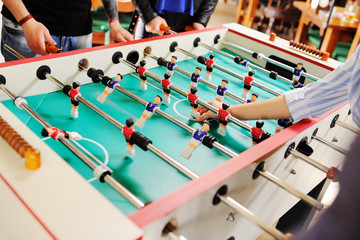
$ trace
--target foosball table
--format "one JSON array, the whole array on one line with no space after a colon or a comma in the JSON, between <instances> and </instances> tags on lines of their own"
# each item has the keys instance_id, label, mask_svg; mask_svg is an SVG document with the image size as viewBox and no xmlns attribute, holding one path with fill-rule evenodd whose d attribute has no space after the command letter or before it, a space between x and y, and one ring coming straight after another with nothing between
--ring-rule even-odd
<instances>
[{"instance_id":1,"label":"foosball table","mask_svg":"<svg viewBox=\"0 0 360 240\"><path fill-rule=\"evenodd\" d=\"M225 131L221 131L217 120L209 121L210 130L200 140L202 144L186 157L182 154L189 144L194 131L203 127L203 123L195 121L197 111L193 112L187 97L191 91L190 76L199 68L201 76L197 85L198 104L215 111L208 102L218 97L221 85L226 79L226 89L223 101L230 105L245 104L254 92L260 100L272 98L292 89L292 70L300 61L303 65L302 84L308 84L321 79L338 66L338 62L332 59L322 60L322 55L289 46L289 42L279 38L269 40L269 36L237 24L229 24L216 28L170 35L4 63L0 64L0 113L1 117L0 132L0 202L0 235L5 239L234 239L255 239L265 231L277 239L287 239L290 235L274 227L278 220L300 201L312 208L310 216L322 209L321 194L314 197L307 195L320 183L325 181L323 189L335 178L358 130L354 128L348 104L338 107L320 119L304 119L276 133L277 120L264 120L263 129L272 136L257 144L253 143L250 131L257 121L242 121L230 116ZM254 79L250 91L244 93L244 79L250 70L254 71ZM206 62L213 53L215 62L212 67L211 80L204 79L206 71L210 72ZM144 114L144 109L160 99L151 114ZM172 83L164 94L162 80L168 77ZM132 136L126 141L123 134L129 127ZM135 127L128 125L130 119L134 119ZM142 126L138 121L142 116Z\"/></svg>"}]
</instances>

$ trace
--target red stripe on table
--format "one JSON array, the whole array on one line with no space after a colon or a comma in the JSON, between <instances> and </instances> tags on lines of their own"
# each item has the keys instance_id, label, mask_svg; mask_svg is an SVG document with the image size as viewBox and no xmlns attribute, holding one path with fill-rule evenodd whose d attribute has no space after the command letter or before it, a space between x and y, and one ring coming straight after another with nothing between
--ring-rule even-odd
<instances>
[{"instance_id":1,"label":"red stripe on table","mask_svg":"<svg viewBox=\"0 0 360 240\"><path fill-rule=\"evenodd\" d=\"M31 214L40 224L44 229L51 237L53 239L58 239L55 236L41 220L27 204L16 191L4 177L0 174L0 177L3 181L14 194L19 200L26 208Z\"/></svg>"},{"instance_id":2,"label":"red stripe on table","mask_svg":"<svg viewBox=\"0 0 360 240\"><path fill-rule=\"evenodd\" d=\"M316 65L326 69L332 71L335 69L324 64L318 62L312 59L298 54L293 52L277 46L277 45L266 42L239 32L231 29L228 29L228 31L236 34L249 39L253 41L257 42L270 47L286 53L287 54L291 55Z\"/></svg>"}]
</instances>

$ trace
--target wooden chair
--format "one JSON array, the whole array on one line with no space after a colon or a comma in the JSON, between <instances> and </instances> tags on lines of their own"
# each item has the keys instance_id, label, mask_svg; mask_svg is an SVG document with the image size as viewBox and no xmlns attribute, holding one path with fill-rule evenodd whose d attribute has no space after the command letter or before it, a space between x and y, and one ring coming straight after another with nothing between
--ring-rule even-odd
<instances>
[{"instance_id":1,"label":"wooden chair","mask_svg":"<svg viewBox=\"0 0 360 240\"><path fill-rule=\"evenodd\" d=\"M262 13L260 17L258 24L258 29L261 29L264 19L268 17L269 21L266 31L266 35L271 33L275 21L280 21L279 29L282 33L284 30L284 23L290 23L290 35L292 35L292 39L294 38L295 30L295 26L298 22L300 15L299 11L293 7L293 0L268 0L267 4L263 2Z\"/></svg>"}]
</instances>

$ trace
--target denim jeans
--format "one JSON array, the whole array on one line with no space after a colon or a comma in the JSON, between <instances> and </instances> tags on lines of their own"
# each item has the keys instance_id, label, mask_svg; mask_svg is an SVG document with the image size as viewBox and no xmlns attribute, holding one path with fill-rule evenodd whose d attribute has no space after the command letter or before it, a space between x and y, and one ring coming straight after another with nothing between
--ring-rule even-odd
<instances>
[{"instance_id":1,"label":"denim jeans","mask_svg":"<svg viewBox=\"0 0 360 240\"><path fill-rule=\"evenodd\" d=\"M5 61L19 60L19 59L5 49L4 48L4 44L6 44L27 58L39 56L39 55L33 52L28 46L22 29L19 25L4 17L2 17L1 47L1 52L4 57ZM56 47L61 48L65 51L68 51L85 48L88 48L92 46L92 33L81 36L58 36L50 35L57 43Z\"/></svg>"}]
</instances>

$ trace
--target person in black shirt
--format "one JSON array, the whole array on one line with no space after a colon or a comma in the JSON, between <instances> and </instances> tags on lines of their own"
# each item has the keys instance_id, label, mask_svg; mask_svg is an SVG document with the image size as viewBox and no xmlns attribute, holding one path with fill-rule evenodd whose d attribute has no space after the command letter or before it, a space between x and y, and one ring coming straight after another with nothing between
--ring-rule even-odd
<instances>
[{"instance_id":1,"label":"person in black shirt","mask_svg":"<svg viewBox=\"0 0 360 240\"><path fill-rule=\"evenodd\" d=\"M154 34L162 35L164 32L160 29L160 25L162 24L169 27L176 32L184 32L186 26L190 26L196 30L205 28L217 4L218 0L178 0L174 1L166 0L132 0L133 3L141 17L138 22L135 34L135 38L138 39L151 36Z\"/></svg>"},{"instance_id":2,"label":"person in black shirt","mask_svg":"<svg viewBox=\"0 0 360 240\"><path fill-rule=\"evenodd\" d=\"M40 55L46 55L45 41L51 44L54 44L65 51L91 47L92 35L91 0L53 0L49 1L41 0L3 0L4 5L2 11L3 18L1 50L6 62L7 61L18 59L3 48L5 43L21 54L28 58ZM117 41L124 41L133 40L133 35L121 27L118 19L117 4L117 0L102 0L109 22L111 34L111 38Z\"/></svg>"}]
</instances>

